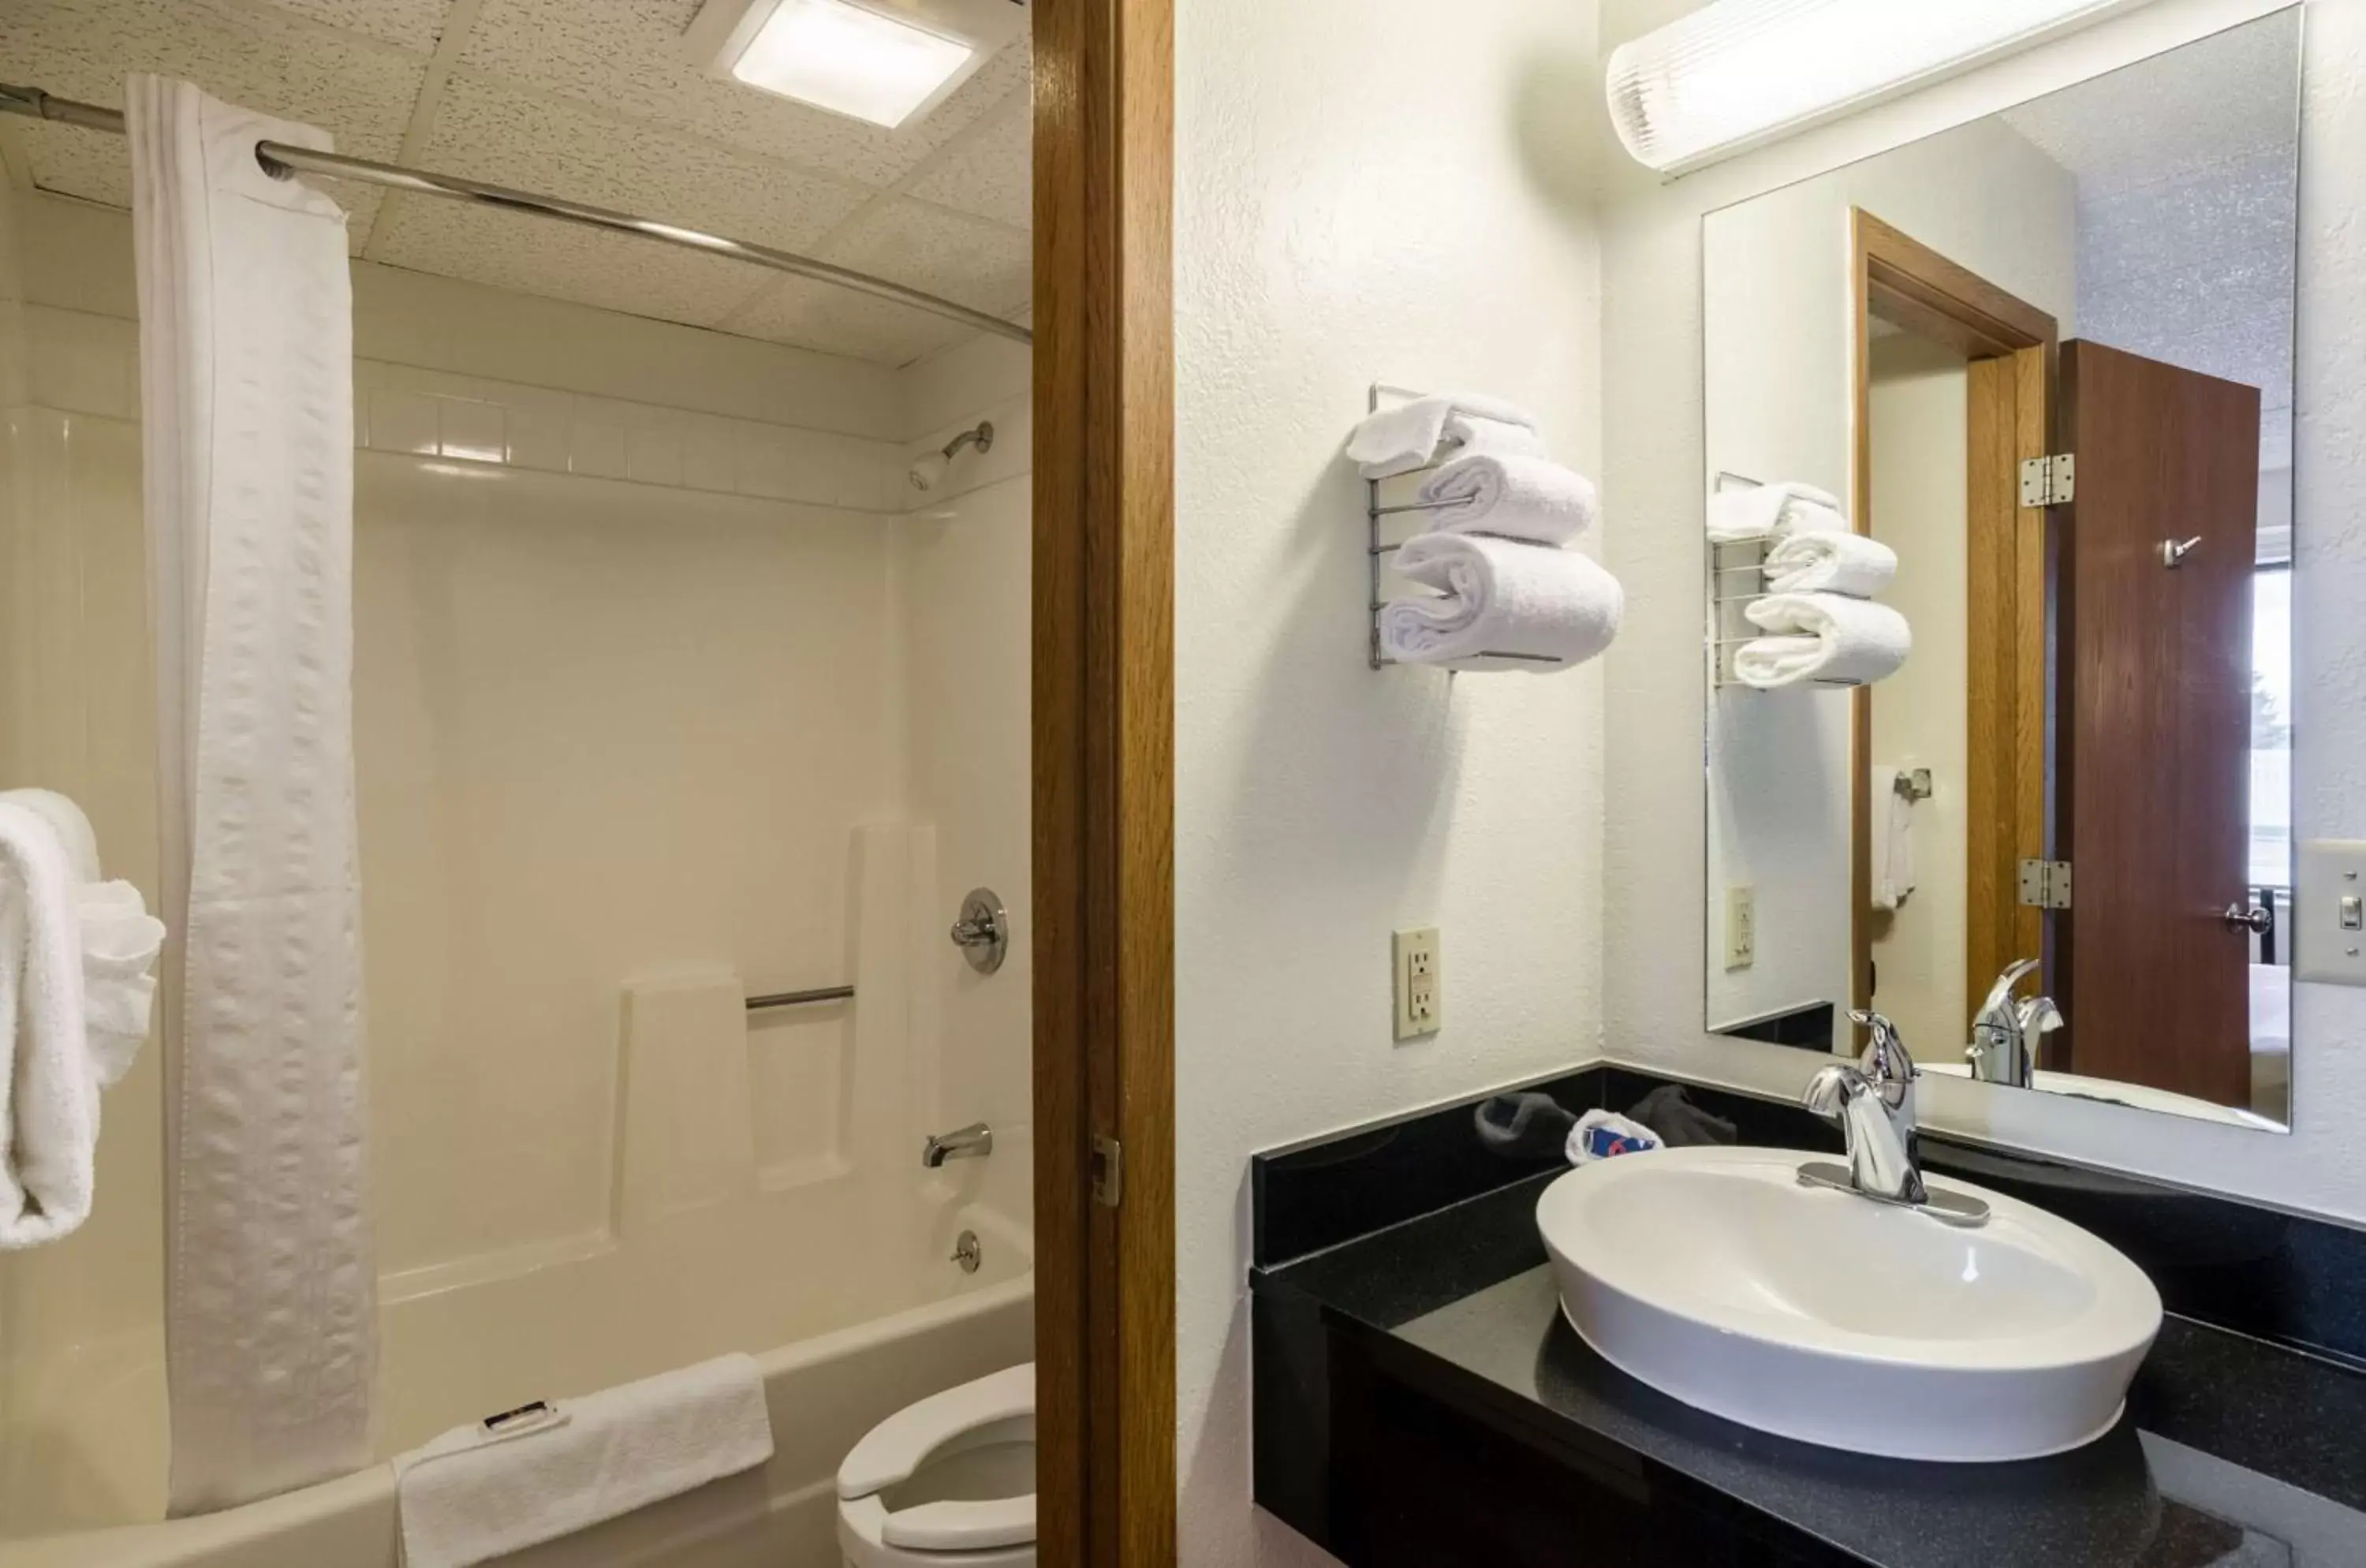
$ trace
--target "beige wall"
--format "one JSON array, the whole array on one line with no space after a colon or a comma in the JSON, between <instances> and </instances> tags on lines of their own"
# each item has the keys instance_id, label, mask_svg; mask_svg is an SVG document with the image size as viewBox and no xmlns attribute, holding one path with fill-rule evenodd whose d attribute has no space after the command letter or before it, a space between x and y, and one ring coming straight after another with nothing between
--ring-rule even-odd
<instances>
[{"instance_id":1,"label":"beige wall","mask_svg":"<svg viewBox=\"0 0 2366 1568\"><path fill-rule=\"evenodd\" d=\"M843 1317L902 1304L906 1284L946 1272L940 1247L908 1263L882 1223L924 1186L915 1152L923 1132L988 1117L1008 1141L945 1191L994 1212L1006 1268L1028 1232L1027 355L1008 344L954 350L903 372L356 264L356 717L379 1266L392 1319L389 1371L412 1356L469 1368L490 1334L453 1304L558 1265L602 1280L646 1244L677 1268L727 1209L804 1256L777 1290L745 1276L749 1311L723 1317L751 1349ZM35 197L25 218L31 385L11 416L7 549L6 784L53 784L90 808L111 867L154 888L153 799L128 224L118 213ZM107 1102L94 1220L61 1245L0 1260L0 1495L53 1497L52 1520L100 1518L152 1461L145 1393L107 1404L94 1388L148 1386L161 1303L160 1060L152 1048ZM962 891L986 882L1011 903L1019 952L991 980L970 975L943 934ZM901 471L915 441L990 409L1004 437L918 511ZM745 1017L742 995L858 980L859 1003ZM452 1395L416 1401L419 1360L392 1406L410 1441ZM668 1318L661 1291L643 1337L664 1366ZM845 1257L806 1241L870 1235ZM589 1310L627 1310L626 1297L592 1291ZM692 1293L731 1297L720 1275Z\"/></svg>"},{"instance_id":2,"label":"beige wall","mask_svg":"<svg viewBox=\"0 0 2366 1568\"><path fill-rule=\"evenodd\" d=\"M1877 338L1871 345L1872 532L1900 557L1898 578L1886 599L1914 628L1914 656L1899 672L1874 688L1870 761L1882 767L1930 769L1934 794L1910 807L1916 890L1899 910L1872 915L1872 954L1878 976L1874 1005L1896 1023L1923 1060L1959 1060L1968 1039L1966 989L1989 978L1966 976L1968 635L1967 373L1962 355L1909 334Z\"/></svg>"},{"instance_id":3,"label":"beige wall","mask_svg":"<svg viewBox=\"0 0 2366 1568\"><path fill-rule=\"evenodd\" d=\"M1696 998L1705 956L1698 892L1703 877L1698 761L1702 712L1696 672L1702 451L1697 410L1703 215L2277 8L2266 0L2155 0L2154 4L2038 51L1668 184L1621 174L1605 215L1606 505L1628 525L1610 531L1610 564L1628 586L1629 610L1611 684L1606 739L1609 842L1605 897L1620 917L1604 929L1609 1041L1614 1053L1639 1063L1788 1096L1802 1088L1812 1056L1703 1033ZM2296 835L2302 839L2366 834L2366 623L2352 609L2366 594L2358 519L2366 513L2366 456L2350 434L2366 418L2366 254L2349 241L2366 189L2366 103L2351 89L2366 68L2366 9L2310 0L2301 179L2297 502L2300 583ZM2286 1137L1966 1082L1926 1083L1920 1111L1936 1127L2335 1215L2366 1220L2366 1167L2353 1131L2365 1106L2366 995L2340 987L2302 985L2294 992L2295 1128ZM1682 0L1604 0L1605 42L1630 38L1693 6Z\"/></svg>"},{"instance_id":4,"label":"beige wall","mask_svg":"<svg viewBox=\"0 0 2366 1568\"><path fill-rule=\"evenodd\" d=\"M1194 1564L1303 1562L1309 1550L1248 1505L1247 1161L1251 1151L1565 1066L1599 1047L1603 664L1549 677L1368 669L1365 490L1339 452L1374 380L1432 389L1481 388L1531 406L1561 457L1588 472L1597 465L1599 302L1594 225L1569 174L1572 96L1598 90L1590 6L1543 0L1477 0L1446 14L1409 0L1182 0L1177 20L1177 1043L1179 1444L1182 1560ZM1442 931L1446 1028L1433 1039L1391 1040L1390 931L1435 924Z\"/></svg>"}]
</instances>

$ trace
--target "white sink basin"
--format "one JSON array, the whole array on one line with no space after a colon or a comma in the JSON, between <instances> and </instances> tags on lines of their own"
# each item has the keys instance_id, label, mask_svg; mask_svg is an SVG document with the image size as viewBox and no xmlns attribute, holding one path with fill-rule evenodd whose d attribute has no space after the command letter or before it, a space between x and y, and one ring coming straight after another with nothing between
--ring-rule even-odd
<instances>
[{"instance_id":1,"label":"white sink basin","mask_svg":"<svg viewBox=\"0 0 2366 1568\"><path fill-rule=\"evenodd\" d=\"M2030 1458L2076 1448L2109 1431L2160 1322L2161 1301L2146 1276L2119 1252L2076 1226L1996 1192L1932 1177L1928 1185L1977 1196L1992 1205L1989 1223L1969 1230L1850 1193L1799 1186L1800 1151L1721 1146L1627 1155L1572 1171L1548 1187L1537 1208L1567 1319L1613 1365L1678 1400L1731 1420L1806 1442L1903 1459L1975 1462Z\"/></svg>"}]
</instances>

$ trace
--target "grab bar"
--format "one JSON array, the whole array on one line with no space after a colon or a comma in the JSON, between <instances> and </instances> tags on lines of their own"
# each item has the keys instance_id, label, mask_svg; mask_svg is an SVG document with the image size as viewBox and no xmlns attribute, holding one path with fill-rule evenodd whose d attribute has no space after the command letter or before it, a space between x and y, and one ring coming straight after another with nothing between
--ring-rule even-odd
<instances>
[{"instance_id":1,"label":"grab bar","mask_svg":"<svg viewBox=\"0 0 2366 1568\"><path fill-rule=\"evenodd\" d=\"M746 1010L749 1011L781 1007L803 1005L854 998L856 989L851 984L818 988L749 996L746 1000Z\"/></svg>"}]
</instances>

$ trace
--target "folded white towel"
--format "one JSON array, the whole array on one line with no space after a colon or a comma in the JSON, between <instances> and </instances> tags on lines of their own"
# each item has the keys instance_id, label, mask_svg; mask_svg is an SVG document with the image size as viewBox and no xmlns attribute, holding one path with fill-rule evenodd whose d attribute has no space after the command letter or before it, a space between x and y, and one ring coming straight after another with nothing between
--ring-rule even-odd
<instances>
[{"instance_id":1,"label":"folded white towel","mask_svg":"<svg viewBox=\"0 0 2366 1568\"><path fill-rule=\"evenodd\" d=\"M1815 530L1790 534L1766 554L1764 564L1767 589L1776 592L1825 592L1860 598L1876 598L1893 584L1898 566L1898 557L1889 547L1865 536L1846 532Z\"/></svg>"},{"instance_id":2,"label":"folded white towel","mask_svg":"<svg viewBox=\"0 0 2366 1568\"><path fill-rule=\"evenodd\" d=\"M1437 664L1461 670L1516 670L1543 673L1572 667L1602 653L1616 637L1623 609L1623 591L1616 579L1583 554L1534 544L1454 534L1424 534L1413 537L1393 555L1394 570L1408 579L1442 591L1442 595L1389 603L1380 614L1383 650L1402 661Z\"/></svg>"},{"instance_id":3,"label":"folded white towel","mask_svg":"<svg viewBox=\"0 0 2366 1568\"><path fill-rule=\"evenodd\" d=\"M1559 545L1573 540L1595 521L1597 490L1589 479L1547 458L1482 452L1450 458L1421 487L1421 501L1438 508L1426 515L1428 532L1472 532Z\"/></svg>"},{"instance_id":4,"label":"folded white towel","mask_svg":"<svg viewBox=\"0 0 2366 1568\"><path fill-rule=\"evenodd\" d=\"M1786 481L1718 492L1710 497L1707 508L1707 536L1713 543L1734 543L1757 539L1780 540L1797 531L1849 532L1849 526L1838 498L1816 487Z\"/></svg>"},{"instance_id":5,"label":"folded white towel","mask_svg":"<svg viewBox=\"0 0 2366 1568\"><path fill-rule=\"evenodd\" d=\"M453 1429L394 1461L406 1568L462 1568L569 1534L767 1461L774 1450L760 1372L750 1356L730 1355L656 1377Z\"/></svg>"},{"instance_id":6,"label":"folded white towel","mask_svg":"<svg viewBox=\"0 0 2366 1568\"><path fill-rule=\"evenodd\" d=\"M148 913L141 892L128 881L87 883L75 892L81 925L86 1043L94 1071L101 1087L111 1087L130 1067L149 1032L156 985L153 972L167 931L162 920Z\"/></svg>"},{"instance_id":7,"label":"folded white towel","mask_svg":"<svg viewBox=\"0 0 2366 1568\"><path fill-rule=\"evenodd\" d=\"M1876 765L1870 771L1870 795L1873 820L1869 835L1871 901L1875 908L1893 911L1904 907L1916 886L1912 845L1913 798L1899 790L1900 769Z\"/></svg>"},{"instance_id":8,"label":"folded white towel","mask_svg":"<svg viewBox=\"0 0 2366 1568\"><path fill-rule=\"evenodd\" d=\"M99 1113L99 1084L86 1047L80 920L70 856L48 818L21 805L0 802L0 1250L28 1247L62 1237L78 1226L90 1213Z\"/></svg>"},{"instance_id":9,"label":"folded white towel","mask_svg":"<svg viewBox=\"0 0 2366 1568\"><path fill-rule=\"evenodd\" d=\"M97 883L104 877L95 832L87 815L72 798L51 790L38 788L18 788L0 792L0 801L22 806L49 821L68 856L73 876L77 883Z\"/></svg>"},{"instance_id":10,"label":"folded white towel","mask_svg":"<svg viewBox=\"0 0 2366 1568\"><path fill-rule=\"evenodd\" d=\"M1493 452L1501 454L1542 457L1547 454L1531 415L1518 406L1483 394L1461 392L1419 398L1372 412L1357 426L1347 444L1346 456L1358 464L1365 479L1379 479L1422 468L1451 449L1457 453Z\"/></svg>"},{"instance_id":11,"label":"folded white towel","mask_svg":"<svg viewBox=\"0 0 2366 1568\"><path fill-rule=\"evenodd\" d=\"M1735 653L1735 673L1747 685L1771 689L1809 681L1867 683L1887 677L1902 666L1911 649L1910 630L1903 616L1887 605L1833 593L1769 594L1747 605L1743 614L1752 623L1775 635L1744 643Z\"/></svg>"}]
</instances>

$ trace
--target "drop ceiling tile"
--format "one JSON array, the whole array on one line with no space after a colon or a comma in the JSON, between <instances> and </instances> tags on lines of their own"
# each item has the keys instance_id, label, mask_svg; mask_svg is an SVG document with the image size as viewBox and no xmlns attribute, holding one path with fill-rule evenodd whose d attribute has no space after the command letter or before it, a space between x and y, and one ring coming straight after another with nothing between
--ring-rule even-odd
<instances>
[{"instance_id":1,"label":"drop ceiling tile","mask_svg":"<svg viewBox=\"0 0 2366 1568\"><path fill-rule=\"evenodd\" d=\"M433 54L450 7L450 0L268 0L276 8L298 15L309 20L408 48L422 54Z\"/></svg>"},{"instance_id":2,"label":"drop ceiling tile","mask_svg":"<svg viewBox=\"0 0 2366 1568\"><path fill-rule=\"evenodd\" d=\"M268 10L252 10L213 0L186 0L165 6L138 0L38 0L10 6L0 26L0 51L12 76L61 96L119 107L126 72L152 71L190 79L219 98L328 130L340 151L381 160L393 159L424 75L426 58L376 43L342 37ZM16 129L32 179L43 188L123 207L129 205L129 159L122 138L52 124L27 124ZM356 248L377 213L377 191L344 186L336 192L350 212Z\"/></svg>"},{"instance_id":3,"label":"drop ceiling tile","mask_svg":"<svg viewBox=\"0 0 2366 1568\"><path fill-rule=\"evenodd\" d=\"M501 76L597 107L705 135L759 154L876 186L890 185L1029 77L1029 51L1024 37L1001 50L947 101L917 123L895 131L836 115L712 75L683 51L679 40L698 9L698 0L487 0L460 62L462 69Z\"/></svg>"},{"instance_id":4,"label":"drop ceiling tile","mask_svg":"<svg viewBox=\"0 0 2366 1568\"><path fill-rule=\"evenodd\" d=\"M793 250L808 249L869 198L865 187L809 175L697 140L639 127L627 128L569 105L524 96L500 83L456 75L448 85L421 162L427 167L517 187L554 194ZM744 272L743 294L752 291L757 276Z\"/></svg>"},{"instance_id":5,"label":"drop ceiling tile","mask_svg":"<svg viewBox=\"0 0 2366 1568\"><path fill-rule=\"evenodd\" d=\"M933 160L930 167L906 187L906 195L1022 229L1031 227L1031 129L1029 93L1015 92L991 113L952 140Z\"/></svg>"},{"instance_id":6,"label":"drop ceiling tile","mask_svg":"<svg viewBox=\"0 0 2366 1568\"><path fill-rule=\"evenodd\" d=\"M642 316L703 326L714 326L758 287L747 264L545 219L413 195L390 203L372 258L395 265Z\"/></svg>"},{"instance_id":7,"label":"drop ceiling tile","mask_svg":"<svg viewBox=\"0 0 2366 1568\"><path fill-rule=\"evenodd\" d=\"M972 329L926 312L833 286L786 276L724 323L724 331L892 366L901 366L971 333Z\"/></svg>"},{"instance_id":8,"label":"drop ceiling tile","mask_svg":"<svg viewBox=\"0 0 2366 1568\"><path fill-rule=\"evenodd\" d=\"M1020 309L1029 299L1032 249L1030 234L1007 225L900 197L884 198L861 213L823 247L826 259L991 313L1002 314Z\"/></svg>"}]
</instances>

